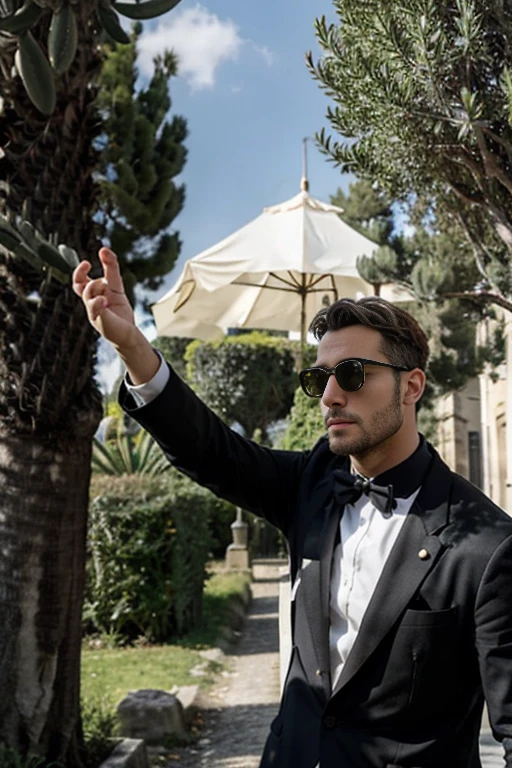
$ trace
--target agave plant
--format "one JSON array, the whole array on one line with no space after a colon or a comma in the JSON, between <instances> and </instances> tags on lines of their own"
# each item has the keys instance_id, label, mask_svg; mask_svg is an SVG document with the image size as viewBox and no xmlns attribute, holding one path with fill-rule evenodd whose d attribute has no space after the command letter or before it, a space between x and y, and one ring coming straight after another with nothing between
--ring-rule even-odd
<instances>
[{"instance_id":1,"label":"agave plant","mask_svg":"<svg viewBox=\"0 0 512 768\"><path fill-rule=\"evenodd\" d=\"M169 464L154 440L147 432L141 431L135 438L124 431L119 430L115 440L102 442L95 438L93 446L92 461L92 467L95 472L109 475L142 474L154 477L158 476L169 469Z\"/></svg>"},{"instance_id":2,"label":"agave plant","mask_svg":"<svg viewBox=\"0 0 512 768\"><path fill-rule=\"evenodd\" d=\"M50 763L57 760L70 768L82 768L79 710L79 665L81 638L81 611L85 566L85 536L93 435L101 416L101 399L93 378L96 337L68 283L76 258L94 259L99 244L94 222L98 205L94 174L99 158L94 142L102 127L96 106L97 80L103 61L104 11L127 8L128 13L146 13L156 2L105 4L96 0L34 0L23 4L15 0L0 0L0 279L0 533L3 543L0 577L0 741L24 755L37 754ZM63 19L71 42L59 48ZM29 27L12 28L22 18L32 17Z\"/></svg>"}]
</instances>

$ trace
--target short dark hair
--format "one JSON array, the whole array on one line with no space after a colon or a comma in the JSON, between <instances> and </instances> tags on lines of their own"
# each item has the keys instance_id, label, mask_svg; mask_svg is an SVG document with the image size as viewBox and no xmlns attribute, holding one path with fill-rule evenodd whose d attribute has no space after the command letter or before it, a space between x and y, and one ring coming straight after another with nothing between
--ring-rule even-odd
<instances>
[{"instance_id":1,"label":"short dark hair","mask_svg":"<svg viewBox=\"0 0 512 768\"><path fill-rule=\"evenodd\" d=\"M319 311L313 319L309 329L318 341L329 331L335 331L354 325L363 325L379 331L383 338L381 350L393 364L403 366L409 369L418 368L425 370L429 355L429 349L427 337L417 321L405 310L377 296L370 296L356 300L345 298L340 299Z\"/></svg>"}]
</instances>

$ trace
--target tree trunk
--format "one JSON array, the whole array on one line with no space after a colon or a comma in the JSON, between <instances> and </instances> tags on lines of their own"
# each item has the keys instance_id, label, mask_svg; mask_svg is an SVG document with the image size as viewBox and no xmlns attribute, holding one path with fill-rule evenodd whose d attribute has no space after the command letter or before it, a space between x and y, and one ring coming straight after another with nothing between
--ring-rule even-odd
<instances>
[{"instance_id":1,"label":"tree trunk","mask_svg":"<svg viewBox=\"0 0 512 768\"><path fill-rule=\"evenodd\" d=\"M91 447L90 438L58 435L50 437L0 435L0 479L3 499L0 520L2 532L2 557L0 561L0 711L0 740L19 749L21 753L34 752L50 760L64 760L79 726L79 689L82 599L84 582L86 521ZM76 754L70 764L79 765Z\"/></svg>"}]
</instances>

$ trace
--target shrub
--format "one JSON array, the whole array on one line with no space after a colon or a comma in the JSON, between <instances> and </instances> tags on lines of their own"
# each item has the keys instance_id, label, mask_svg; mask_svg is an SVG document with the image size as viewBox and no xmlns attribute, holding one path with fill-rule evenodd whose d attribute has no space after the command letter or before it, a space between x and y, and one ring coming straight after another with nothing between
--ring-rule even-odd
<instances>
[{"instance_id":1,"label":"shrub","mask_svg":"<svg viewBox=\"0 0 512 768\"><path fill-rule=\"evenodd\" d=\"M307 397L299 387L295 393L294 403L288 419L288 425L280 441L279 447L288 450L303 450L311 448L321 436L326 434L325 428L318 399Z\"/></svg>"},{"instance_id":2,"label":"shrub","mask_svg":"<svg viewBox=\"0 0 512 768\"><path fill-rule=\"evenodd\" d=\"M188 346L192 341L192 339L179 337L158 336L151 343L173 367L176 372L181 378L186 379L186 370L185 353Z\"/></svg>"},{"instance_id":3,"label":"shrub","mask_svg":"<svg viewBox=\"0 0 512 768\"><path fill-rule=\"evenodd\" d=\"M295 344L285 339L256 332L238 336L229 336L219 341L209 342L194 341L187 348L185 355L188 377L201 398L229 424L237 423L242 426L246 435L252 438L256 429L260 429L265 442L268 427L277 420L286 416L292 404L297 375L294 369Z\"/></svg>"},{"instance_id":4,"label":"shrub","mask_svg":"<svg viewBox=\"0 0 512 768\"><path fill-rule=\"evenodd\" d=\"M209 493L210 498L208 499L209 515L210 547L210 553L212 558L216 560L221 559L225 557L227 547L233 542L231 527L236 517L236 508L231 504Z\"/></svg>"},{"instance_id":5,"label":"shrub","mask_svg":"<svg viewBox=\"0 0 512 768\"><path fill-rule=\"evenodd\" d=\"M206 562L210 553L211 539L209 524L219 502L210 492L195 485L172 469L162 477L149 477L144 475L94 476L91 487L88 574L84 615L84 623L88 631L98 631L121 637L126 641L142 635L152 642L162 642L189 631L200 618ZM231 519L235 518L235 510L231 506Z\"/></svg>"}]
</instances>

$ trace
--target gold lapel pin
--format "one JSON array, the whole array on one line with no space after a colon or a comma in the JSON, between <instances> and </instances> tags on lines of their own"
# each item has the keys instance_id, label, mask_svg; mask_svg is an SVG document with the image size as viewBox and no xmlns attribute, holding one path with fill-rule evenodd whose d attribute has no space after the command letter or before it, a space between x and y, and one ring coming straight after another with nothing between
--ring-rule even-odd
<instances>
[{"instance_id":1,"label":"gold lapel pin","mask_svg":"<svg viewBox=\"0 0 512 768\"><path fill-rule=\"evenodd\" d=\"M429 558L429 553L427 549L422 548L418 553L418 555L420 559L425 560Z\"/></svg>"}]
</instances>

